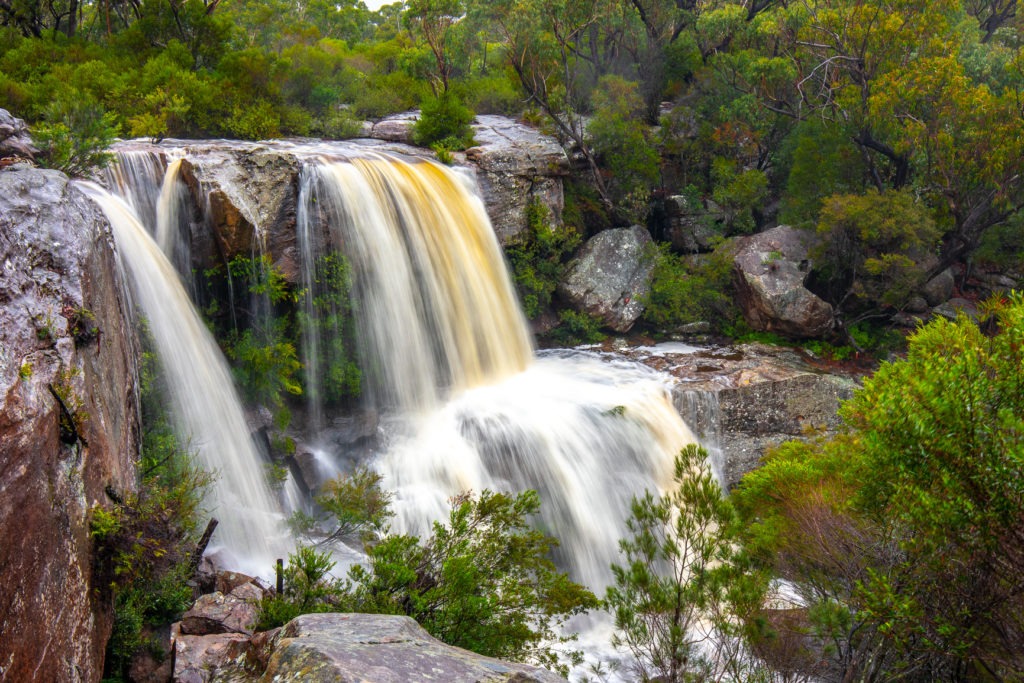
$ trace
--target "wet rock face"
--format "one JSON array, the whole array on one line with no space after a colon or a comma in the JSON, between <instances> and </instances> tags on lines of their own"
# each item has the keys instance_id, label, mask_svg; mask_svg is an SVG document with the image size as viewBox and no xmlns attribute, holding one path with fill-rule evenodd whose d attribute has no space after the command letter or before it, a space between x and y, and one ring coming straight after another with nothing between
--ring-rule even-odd
<instances>
[{"instance_id":1,"label":"wet rock face","mask_svg":"<svg viewBox=\"0 0 1024 683\"><path fill-rule=\"evenodd\" d=\"M672 389L674 404L695 435L707 446L721 448L720 469L727 487L735 486L746 473L758 467L765 450L784 441L832 432L840 426L838 411L841 402L851 396L858 385L855 379L826 372L814 366L808 357L794 350L758 344L746 344L733 347L716 347L631 355L654 368L667 372L680 381Z\"/></svg>"},{"instance_id":2,"label":"wet rock face","mask_svg":"<svg viewBox=\"0 0 1024 683\"><path fill-rule=\"evenodd\" d=\"M756 330L774 332L794 338L808 338L821 336L833 327L832 307L807 289L804 284L810 271L808 234L790 226L778 226L767 231L738 240L734 260L734 274L739 304L748 323Z\"/></svg>"},{"instance_id":3,"label":"wet rock face","mask_svg":"<svg viewBox=\"0 0 1024 683\"><path fill-rule=\"evenodd\" d=\"M189 189L193 204L206 219L192 235L195 268L207 268L240 255L250 257L261 239L277 266L289 281L298 282L300 266L296 243L296 214L300 161L294 154L261 146L232 144L223 148L212 144L192 147L182 166L182 178Z\"/></svg>"},{"instance_id":4,"label":"wet rock face","mask_svg":"<svg viewBox=\"0 0 1024 683\"><path fill-rule=\"evenodd\" d=\"M88 534L89 509L95 505L110 506L107 488L123 496L134 490L138 431L135 383L138 345L119 283L109 228L100 210L58 172L14 166L0 172L0 392L0 558L5 584L0 598L0 679L14 681L95 681L101 678L103 651L112 623L111 607L93 570L92 544Z\"/></svg>"},{"instance_id":5,"label":"wet rock face","mask_svg":"<svg viewBox=\"0 0 1024 683\"><path fill-rule=\"evenodd\" d=\"M503 662L444 644L432 637L411 618L402 616L350 614L313 614L299 617L283 627L276 637L269 663L260 681L353 682L373 680L377 683L406 683L410 681L477 681L481 683L545 683L565 680L551 672L526 665Z\"/></svg>"},{"instance_id":6,"label":"wet rock face","mask_svg":"<svg viewBox=\"0 0 1024 683\"><path fill-rule=\"evenodd\" d=\"M652 240L646 229L639 226L628 228L606 230L591 238L569 265L565 279L558 286L559 295L574 307L600 319L608 327L619 332L628 331L643 312L642 300L649 294L654 262L647 256L646 249Z\"/></svg>"},{"instance_id":7,"label":"wet rock face","mask_svg":"<svg viewBox=\"0 0 1024 683\"><path fill-rule=\"evenodd\" d=\"M560 224L564 202L562 180L569 172L568 158L558 141L534 129L501 116L480 116L476 118L473 128L476 145L465 152L466 160L475 167L482 195L496 233L501 243L506 245L514 241L527 227L526 210L531 201L537 201L548 209L550 221Z\"/></svg>"}]
</instances>

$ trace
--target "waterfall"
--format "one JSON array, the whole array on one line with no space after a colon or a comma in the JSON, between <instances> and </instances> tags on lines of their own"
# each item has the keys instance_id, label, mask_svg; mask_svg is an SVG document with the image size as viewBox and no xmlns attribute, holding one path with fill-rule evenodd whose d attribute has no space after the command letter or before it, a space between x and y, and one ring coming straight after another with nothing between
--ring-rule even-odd
<instances>
[{"instance_id":1,"label":"waterfall","mask_svg":"<svg viewBox=\"0 0 1024 683\"><path fill-rule=\"evenodd\" d=\"M537 489L542 499L541 526L562 541L558 560L576 579L599 591L610 581L610 564L617 560L617 540L625 536L631 496L669 484L674 453L694 439L675 410L663 377L641 365L597 353L566 350L533 355L527 324L519 308L499 246L480 199L464 176L440 165L377 155L340 162L310 163L302 174L298 226L308 292L313 292L312 266L323 250L342 249L352 265L355 309L368 398L383 413L390 444L373 463L394 495L397 528L413 533L428 534L431 521L446 518L449 497L467 491ZM314 347L327 341L308 327L306 358L317 358ZM327 239L317 238L326 225Z\"/></svg>"},{"instance_id":2,"label":"waterfall","mask_svg":"<svg viewBox=\"0 0 1024 683\"><path fill-rule=\"evenodd\" d=\"M193 289L189 217L189 196L185 185L181 178L182 159L175 159L169 163L161 181L156 207L155 222L143 225L155 225L155 240L162 251L172 263L189 290Z\"/></svg>"},{"instance_id":3,"label":"waterfall","mask_svg":"<svg viewBox=\"0 0 1024 683\"><path fill-rule=\"evenodd\" d=\"M116 163L109 164L104 171L106 187L111 188L129 204L143 225L152 226L156 224L157 210L157 200L160 195L160 189L165 173L165 157L147 150L121 149L116 152Z\"/></svg>"},{"instance_id":4,"label":"waterfall","mask_svg":"<svg viewBox=\"0 0 1024 683\"><path fill-rule=\"evenodd\" d=\"M263 459L252 441L229 371L215 342L195 310L174 269L128 204L94 184L84 183L79 187L101 207L112 227L122 267L129 277L137 302L148 321L168 383L171 402L180 440L196 453L200 464L217 477L206 502L211 514L220 521L214 542L225 546L230 566L256 574L266 574L277 556L288 546L281 535L279 509L264 479Z\"/></svg>"},{"instance_id":5,"label":"waterfall","mask_svg":"<svg viewBox=\"0 0 1024 683\"><path fill-rule=\"evenodd\" d=\"M718 392L707 390L690 390L675 393L675 401L678 411L685 421L695 432L701 445L706 449L713 473L723 486L726 480L724 474L725 463L721 443L720 427L722 418Z\"/></svg>"},{"instance_id":6,"label":"waterfall","mask_svg":"<svg viewBox=\"0 0 1024 683\"><path fill-rule=\"evenodd\" d=\"M383 486L394 493L395 531L428 534L433 521L447 517L449 497L468 491L537 489L542 501L540 527L561 541L557 562L598 593L611 581L610 564L619 561L617 543L625 534L631 496L670 485L673 456L694 438L673 404L667 377L639 363L596 350L535 351L499 245L470 174L433 163L391 155L361 145L265 143L274 150L294 154L302 161L297 194L295 259L299 268L301 344L311 431L302 436L323 472L348 469L357 457L383 475ZM241 555L263 556L267 549L248 547L275 535L273 504L263 482L260 453L253 450L234 396L216 400L217 408L203 407L215 388L192 386L182 379L174 402L194 439L221 474L226 491L214 503L220 511L240 501L266 513L240 515L249 528L222 528L220 538ZM218 143L162 152L160 158L184 156L202 186L214 183L256 231L253 248L261 250L274 226L257 224L265 205L259 197L240 197L241 149ZM374 446L359 446L359 456L331 439L339 354L359 360L363 401L379 425ZM139 289L169 266L139 265L128 252L158 250L137 226L131 231L118 227L118 242ZM164 189L155 218L162 243L185 223L167 213L182 185L173 161L153 187ZM230 391L230 379L214 347L215 361L201 360L198 350L180 351L182 363L211 378L218 391ZM166 305L165 299L187 299L176 284L159 284L150 304L140 292L140 303L157 328L148 307ZM231 433L231 418L216 416L221 404L231 404L243 431ZM304 508L294 480L284 489L291 508ZM126 223L121 205L105 197L109 214ZM217 438L244 447L245 456L224 452ZM188 206L188 211L211 214L210 197ZM185 330L202 324L178 321L167 325ZM227 485L236 475L257 481Z\"/></svg>"},{"instance_id":7,"label":"waterfall","mask_svg":"<svg viewBox=\"0 0 1024 683\"><path fill-rule=\"evenodd\" d=\"M306 167L300 191L299 238L310 296L315 291L311 279L318 225L328 223L330 245L345 252L354 268L354 299L358 304L359 345L368 382L366 388L378 406L416 412L437 405L446 394L523 371L532 354L530 336L505 269L502 253L482 203L459 175L434 163L408 162L384 155ZM315 348L307 348L306 358L316 358ZM317 344L316 335L306 332L311 344Z\"/></svg>"}]
</instances>

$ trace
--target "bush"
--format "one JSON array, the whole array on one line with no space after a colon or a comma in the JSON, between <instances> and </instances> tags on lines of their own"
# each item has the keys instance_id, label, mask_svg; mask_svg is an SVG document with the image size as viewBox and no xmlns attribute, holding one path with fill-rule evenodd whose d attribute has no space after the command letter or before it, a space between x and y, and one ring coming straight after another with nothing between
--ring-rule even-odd
<instances>
[{"instance_id":1,"label":"bush","mask_svg":"<svg viewBox=\"0 0 1024 683\"><path fill-rule=\"evenodd\" d=\"M168 624L177 619L191 604L194 592L188 582L192 577L192 561L204 513L200 504L213 477L194 466L190 453L180 445L168 420L156 358L148 351L144 353L140 377L140 400L142 407L143 436L139 465L142 479L139 492L114 501L112 506L93 506L90 515L90 534L94 542L95 582L101 594L113 597L115 621L112 636L107 645L106 673L116 679L127 680L127 668L131 658L139 649L150 645L144 634L146 627Z\"/></svg>"},{"instance_id":2,"label":"bush","mask_svg":"<svg viewBox=\"0 0 1024 683\"><path fill-rule=\"evenodd\" d=\"M267 630L281 626L303 614L333 611L346 611L346 597L350 589L348 584L335 578L330 573L336 564L327 552L318 551L308 546L299 546L294 554L289 554L288 561L283 573L284 590L282 594L273 594L266 597L260 603L259 616L254 629L258 631Z\"/></svg>"},{"instance_id":3,"label":"bush","mask_svg":"<svg viewBox=\"0 0 1024 683\"><path fill-rule=\"evenodd\" d=\"M99 105L85 101L79 102L61 99L50 106L45 113L46 121L33 128L34 141L40 150L47 166L60 170L72 177L85 177L95 170L107 166L114 156L107 150L118 133L114 115L103 111Z\"/></svg>"},{"instance_id":4,"label":"bush","mask_svg":"<svg viewBox=\"0 0 1024 683\"><path fill-rule=\"evenodd\" d=\"M922 283L925 274L924 257L935 251L940 233L927 208L915 200L911 193L904 191L889 191L884 193L872 192L862 195L834 195L825 199L818 219L817 232L823 239L811 255L815 259L814 284L832 304L854 313L875 311L883 307L901 307Z\"/></svg>"},{"instance_id":5,"label":"bush","mask_svg":"<svg viewBox=\"0 0 1024 683\"><path fill-rule=\"evenodd\" d=\"M736 513L713 476L705 450L691 443L675 457L674 490L658 498L649 491L632 501L630 518L627 523L631 536L619 542L625 564L612 566L615 582L606 592L605 606L613 614L616 628L612 643L629 651L640 679L673 682L704 680L728 670L734 680L744 680L746 658L729 648L736 634L736 606L729 603L738 596L748 599L752 592L740 590L746 583L756 596L758 587L742 574L740 558L734 541ZM716 663L706 657L698 645L708 637L718 649Z\"/></svg>"},{"instance_id":6,"label":"bush","mask_svg":"<svg viewBox=\"0 0 1024 683\"><path fill-rule=\"evenodd\" d=\"M301 534L309 536L319 532L318 544L327 544L357 540L367 543L373 542L386 531L388 521L393 515L389 508L392 494L380 488L381 476L365 467L359 467L350 474L325 482L321 493L314 498L320 514L314 516L299 512L293 515L290 526ZM328 531L319 531L322 527Z\"/></svg>"},{"instance_id":7,"label":"bush","mask_svg":"<svg viewBox=\"0 0 1024 683\"><path fill-rule=\"evenodd\" d=\"M570 617L598 605L592 593L555 569L549 555L557 540L531 528L527 519L539 511L540 501L534 490L513 495L483 491L479 496L463 495L453 499L448 524L435 523L431 537L422 542L411 536L390 536L369 550L370 568L355 567L349 576L357 583L355 606L361 611L410 615L430 633L446 643L502 659L533 662L566 673L567 667L559 661L559 650L575 638L561 634L559 627ZM581 653L561 652L577 663Z\"/></svg>"},{"instance_id":8,"label":"bush","mask_svg":"<svg viewBox=\"0 0 1024 683\"><path fill-rule=\"evenodd\" d=\"M565 270L565 262L581 241L579 233L570 226L554 227L550 224L548 208L534 199L526 208L527 227L517 240L506 248L506 255L510 263L514 282L526 317L534 321L551 305L553 296Z\"/></svg>"},{"instance_id":9,"label":"bush","mask_svg":"<svg viewBox=\"0 0 1024 683\"><path fill-rule=\"evenodd\" d=\"M1024 297L1016 295L981 307L990 317L983 329L963 316L955 322L939 319L912 334L905 360L884 364L840 410L847 432L826 440L786 443L759 469L745 476L734 496L744 518L745 545L798 595L807 610L804 650L809 667L800 672L824 679L836 677L925 680L971 680L976 674L982 679L1013 680L1024 664L1024 602L1017 587L1024 570L1024 417L1024 395L1019 386L1024 360Z\"/></svg>"},{"instance_id":10,"label":"bush","mask_svg":"<svg viewBox=\"0 0 1024 683\"><path fill-rule=\"evenodd\" d=\"M707 321L720 333L733 328L740 315L732 297L731 256L727 247L721 246L710 256L685 257L672 253L666 243L650 249L647 257L654 260L651 290L644 302L643 323L659 331L671 331L687 323Z\"/></svg>"},{"instance_id":11,"label":"bush","mask_svg":"<svg viewBox=\"0 0 1024 683\"><path fill-rule=\"evenodd\" d=\"M451 91L447 91L436 97L428 97L421 102L421 114L413 129L413 139L417 145L428 147L438 142L450 150L461 150L473 144L472 131L470 127L474 114Z\"/></svg>"},{"instance_id":12,"label":"bush","mask_svg":"<svg viewBox=\"0 0 1024 683\"><path fill-rule=\"evenodd\" d=\"M547 340L559 346L573 346L598 343L605 339L606 335L600 331L601 325L600 321L586 313L569 309L559 311L559 325L547 333Z\"/></svg>"}]
</instances>

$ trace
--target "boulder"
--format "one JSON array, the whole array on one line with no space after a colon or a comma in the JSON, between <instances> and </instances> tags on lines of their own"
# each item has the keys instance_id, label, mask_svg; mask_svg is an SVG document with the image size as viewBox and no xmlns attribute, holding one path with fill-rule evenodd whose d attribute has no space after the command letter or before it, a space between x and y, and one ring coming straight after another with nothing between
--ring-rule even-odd
<instances>
[{"instance_id":1,"label":"boulder","mask_svg":"<svg viewBox=\"0 0 1024 683\"><path fill-rule=\"evenodd\" d=\"M564 202L562 180L570 171L568 157L557 140L530 127L501 116L480 115L476 117L473 128L476 145L466 150L466 158L476 169L477 178L484 201L496 233L503 245L513 243L527 227L526 208L535 200L548 209L550 221L560 224Z\"/></svg>"},{"instance_id":2,"label":"boulder","mask_svg":"<svg viewBox=\"0 0 1024 683\"><path fill-rule=\"evenodd\" d=\"M767 231L738 240L734 258L734 279L737 288L738 302L746 320L755 330L773 332L796 338L819 337L833 328L833 311L829 304L808 290L804 285L810 271L809 250L809 235L805 232L789 226L778 226Z\"/></svg>"},{"instance_id":3,"label":"boulder","mask_svg":"<svg viewBox=\"0 0 1024 683\"><path fill-rule=\"evenodd\" d=\"M225 633L205 635L189 635L173 632L174 656L173 679L176 683L207 683L215 679L216 672L245 654L248 649L250 640L249 636L236 633Z\"/></svg>"},{"instance_id":4,"label":"boulder","mask_svg":"<svg viewBox=\"0 0 1024 683\"><path fill-rule=\"evenodd\" d=\"M371 126L368 137L379 140L413 145L413 129L421 113L417 110L387 116Z\"/></svg>"},{"instance_id":5,"label":"boulder","mask_svg":"<svg viewBox=\"0 0 1024 683\"><path fill-rule=\"evenodd\" d=\"M961 312L966 315L971 319L975 321L979 320L977 307L975 302L961 298L953 298L933 308L932 312L934 316L940 316L955 321Z\"/></svg>"},{"instance_id":6,"label":"boulder","mask_svg":"<svg viewBox=\"0 0 1024 683\"><path fill-rule=\"evenodd\" d=\"M955 286L955 280L952 268L947 268L931 279L921 288L921 293L928 305L934 307L950 300L953 294Z\"/></svg>"},{"instance_id":7,"label":"boulder","mask_svg":"<svg viewBox=\"0 0 1024 683\"><path fill-rule=\"evenodd\" d=\"M180 623L180 633L187 635L203 635L229 633L240 633L252 636L254 626L258 619L258 602L263 593L256 594L254 585L248 582L229 594L218 592L200 596L193 606L184 614ZM253 588L247 590L246 585Z\"/></svg>"},{"instance_id":8,"label":"boulder","mask_svg":"<svg viewBox=\"0 0 1024 683\"><path fill-rule=\"evenodd\" d=\"M280 683L291 681L312 683L373 681L377 683L413 683L431 681L455 681L535 683L552 683L565 680L546 670L521 664L507 663L444 644L432 637L412 619L404 616L349 614L312 614L298 617L282 628L275 639L272 655L260 681Z\"/></svg>"},{"instance_id":9,"label":"boulder","mask_svg":"<svg viewBox=\"0 0 1024 683\"><path fill-rule=\"evenodd\" d=\"M108 490L124 498L136 490L135 456L138 452L138 400L135 383L139 347L118 272L109 225L102 213L63 173L14 165L0 172L0 431L0 560L5 584L0 599L0 681L97 681L101 677L104 648L111 631L110 577L99 576L89 531L90 508L113 505Z\"/></svg>"},{"instance_id":10,"label":"boulder","mask_svg":"<svg viewBox=\"0 0 1024 683\"><path fill-rule=\"evenodd\" d=\"M667 225L667 236L674 250L686 253L708 252L713 250L715 239L721 237L720 232L715 229L713 217L702 205L695 205L693 200L683 195L674 195L667 198L664 206Z\"/></svg>"},{"instance_id":11,"label":"boulder","mask_svg":"<svg viewBox=\"0 0 1024 683\"><path fill-rule=\"evenodd\" d=\"M604 325L618 332L627 332L643 312L643 300L649 293L654 262L646 252L652 240L646 229L638 226L603 231L589 240L569 265L564 279L558 286L558 294L570 305L600 319Z\"/></svg>"},{"instance_id":12,"label":"boulder","mask_svg":"<svg viewBox=\"0 0 1024 683\"><path fill-rule=\"evenodd\" d=\"M39 150L34 147L27 124L21 119L15 117L4 109L0 109L0 159L17 158L22 158L30 160L34 159Z\"/></svg>"}]
</instances>

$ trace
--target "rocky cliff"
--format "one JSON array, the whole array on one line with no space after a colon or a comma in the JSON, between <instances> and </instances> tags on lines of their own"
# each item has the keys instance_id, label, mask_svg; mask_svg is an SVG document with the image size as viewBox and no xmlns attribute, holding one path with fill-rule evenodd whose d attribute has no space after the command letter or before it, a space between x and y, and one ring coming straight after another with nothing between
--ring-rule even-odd
<instances>
[{"instance_id":1,"label":"rocky cliff","mask_svg":"<svg viewBox=\"0 0 1024 683\"><path fill-rule=\"evenodd\" d=\"M88 522L91 507L111 504L107 491L119 496L135 489L138 419L136 388L138 344L118 276L109 228L100 211L60 173L17 164L0 171L0 391L0 569L6 585L0 595L0 679L7 681L99 681L103 652L111 627L111 609L94 580Z\"/></svg>"},{"instance_id":2,"label":"rocky cliff","mask_svg":"<svg viewBox=\"0 0 1024 683\"><path fill-rule=\"evenodd\" d=\"M767 449L784 441L831 432L839 427L838 409L841 402L850 397L858 385L854 378L831 373L817 368L808 356L796 350L760 344L745 344L732 347L688 347L677 342L622 352L652 367L672 375L677 381L672 390L674 405L703 444L719 451L715 460L725 485L732 488L744 474L756 468Z\"/></svg>"}]
</instances>

